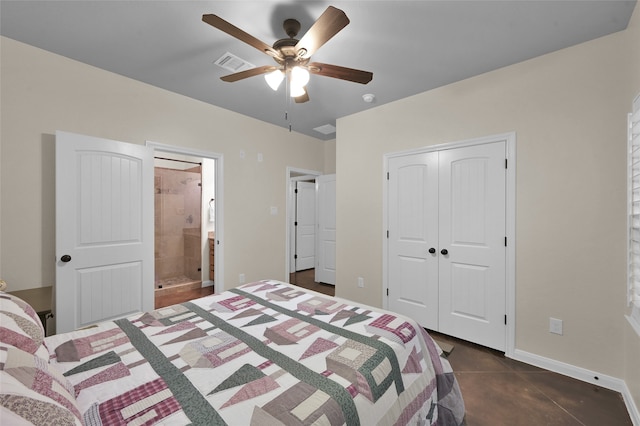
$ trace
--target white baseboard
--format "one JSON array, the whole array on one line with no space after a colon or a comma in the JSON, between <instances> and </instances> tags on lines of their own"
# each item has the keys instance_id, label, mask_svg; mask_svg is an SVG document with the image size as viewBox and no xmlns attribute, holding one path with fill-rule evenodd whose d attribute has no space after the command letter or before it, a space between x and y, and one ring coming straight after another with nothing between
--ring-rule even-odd
<instances>
[{"instance_id":1,"label":"white baseboard","mask_svg":"<svg viewBox=\"0 0 640 426\"><path fill-rule=\"evenodd\" d=\"M517 349L513 353L512 359L532 365L602 387L618 392L622 395L630 417L635 426L640 426L640 412L626 384L623 380L579 367Z\"/></svg>"},{"instance_id":2,"label":"white baseboard","mask_svg":"<svg viewBox=\"0 0 640 426\"><path fill-rule=\"evenodd\" d=\"M640 412L631 394L629 389L624 382L624 391L621 392L628 411L631 419L634 426L640 426Z\"/></svg>"},{"instance_id":3,"label":"white baseboard","mask_svg":"<svg viewBox=\"0 0 640 426\"><path fill-rule=\"evenodd\" d=\"M203 289L205 287L210 287L214 285L214 282L210 280L206 280L208 281L203 281L202 284Z\"/></svg>"}]
</instances>

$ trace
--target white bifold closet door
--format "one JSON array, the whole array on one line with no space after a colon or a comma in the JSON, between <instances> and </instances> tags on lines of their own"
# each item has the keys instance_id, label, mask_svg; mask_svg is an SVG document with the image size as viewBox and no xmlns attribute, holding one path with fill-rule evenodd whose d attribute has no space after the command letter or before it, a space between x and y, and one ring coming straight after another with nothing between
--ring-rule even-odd
<instances>
[{"instance_id":1,"label":"white bifold closet door","mask_svg":"<svg viewBox=\"0 0 640 426\"><path fill-rule=\"evenodd\" d=\"M424 327L486 346L504 351L506 339L505 315L506 269L506 204L505 142L489 143L389 158L388 166L388 226L389 230L388 257L388 308L411 317Z\"/></svg>"}]
</instances>

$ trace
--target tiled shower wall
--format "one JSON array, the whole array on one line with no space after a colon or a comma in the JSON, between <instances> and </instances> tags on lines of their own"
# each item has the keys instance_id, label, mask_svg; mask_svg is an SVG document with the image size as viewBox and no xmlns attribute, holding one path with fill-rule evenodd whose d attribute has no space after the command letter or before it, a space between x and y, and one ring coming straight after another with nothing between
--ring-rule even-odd
<instances>
[{"instance_id":1,"label":"tiled shower wall","mask_svg":"<svg viewBox=\"0 0 640 426\"><path fill-rule=\"evenodd\" d=\"M156 287L160 281L186 281L190 280L199 281L202 276L199 270L201 266L200 234L201 214L201 178L200 167L187 170L178 170L155 167L155 275Z\"/></svg>"}]
</instances>

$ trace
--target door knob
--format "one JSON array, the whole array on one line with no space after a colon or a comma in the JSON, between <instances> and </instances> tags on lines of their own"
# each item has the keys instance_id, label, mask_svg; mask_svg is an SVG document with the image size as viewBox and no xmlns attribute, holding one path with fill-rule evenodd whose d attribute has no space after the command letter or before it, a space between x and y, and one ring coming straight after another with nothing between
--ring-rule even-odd
<instances>
[{"instance_id":1,"label":"door knob","mask_svg":"<svg viewBox=\"0 0 640 426\"><path fill-rule=\"evenodd\" d=\"M436 250L435 248L431 248L427 251L431 254L433 254L437 251Z\"/></svg>"},{"instance_id":2,"label":"door knob","mask_svg":"<svg viewBox=\"0 0 640 426\"><path fill-rule=\"evenodd\" d=\"M69 255L63 255L60 260L65 263L71 261L71 256Z\"/></svg>"},{"instance_id":3,"label":"door knob","mask_svg":"<svg viewBox=\"0 0 640 426\"><path fill-rule=\"evenodd\" d=\"M441 252L442 255L446 255L448 254L448 250L446 249L442 249Z\"/></svg>"}]
</instances>

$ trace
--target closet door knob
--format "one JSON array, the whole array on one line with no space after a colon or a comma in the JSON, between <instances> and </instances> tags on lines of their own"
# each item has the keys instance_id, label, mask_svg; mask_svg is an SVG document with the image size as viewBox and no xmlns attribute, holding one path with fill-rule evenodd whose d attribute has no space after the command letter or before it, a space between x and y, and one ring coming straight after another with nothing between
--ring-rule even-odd
<instances>
[{"instance_id":1,"label":"closet door knob","mask_svg":"<svg viewBox=\"0 0 640 426\"><path fill-rule=\"evenodd\" d=\"M436 250L435 248L431 248L427 251L431 254L433 254L437 251Z\"/></svg>"},{"instance_id":2,"label":"closet door knob","mask_svg":"<svg viewBox=\"0 0 640 426\"><path fill-rule=\"evenodd\" d=\"M442 249L441 252L442 255L446 255L448 254L448 250L446 249Z\"/></svg>"},{"instance_id":3,"label":"closet door knob","mask_svg":"<svg viewBox=\"0 0 640 426\"><path fill-rule=\"evenodd\" d=\"M71 261L71 256L69 255L63 255L60 260L65 263Z\"/></svg>"}]
</instances>

